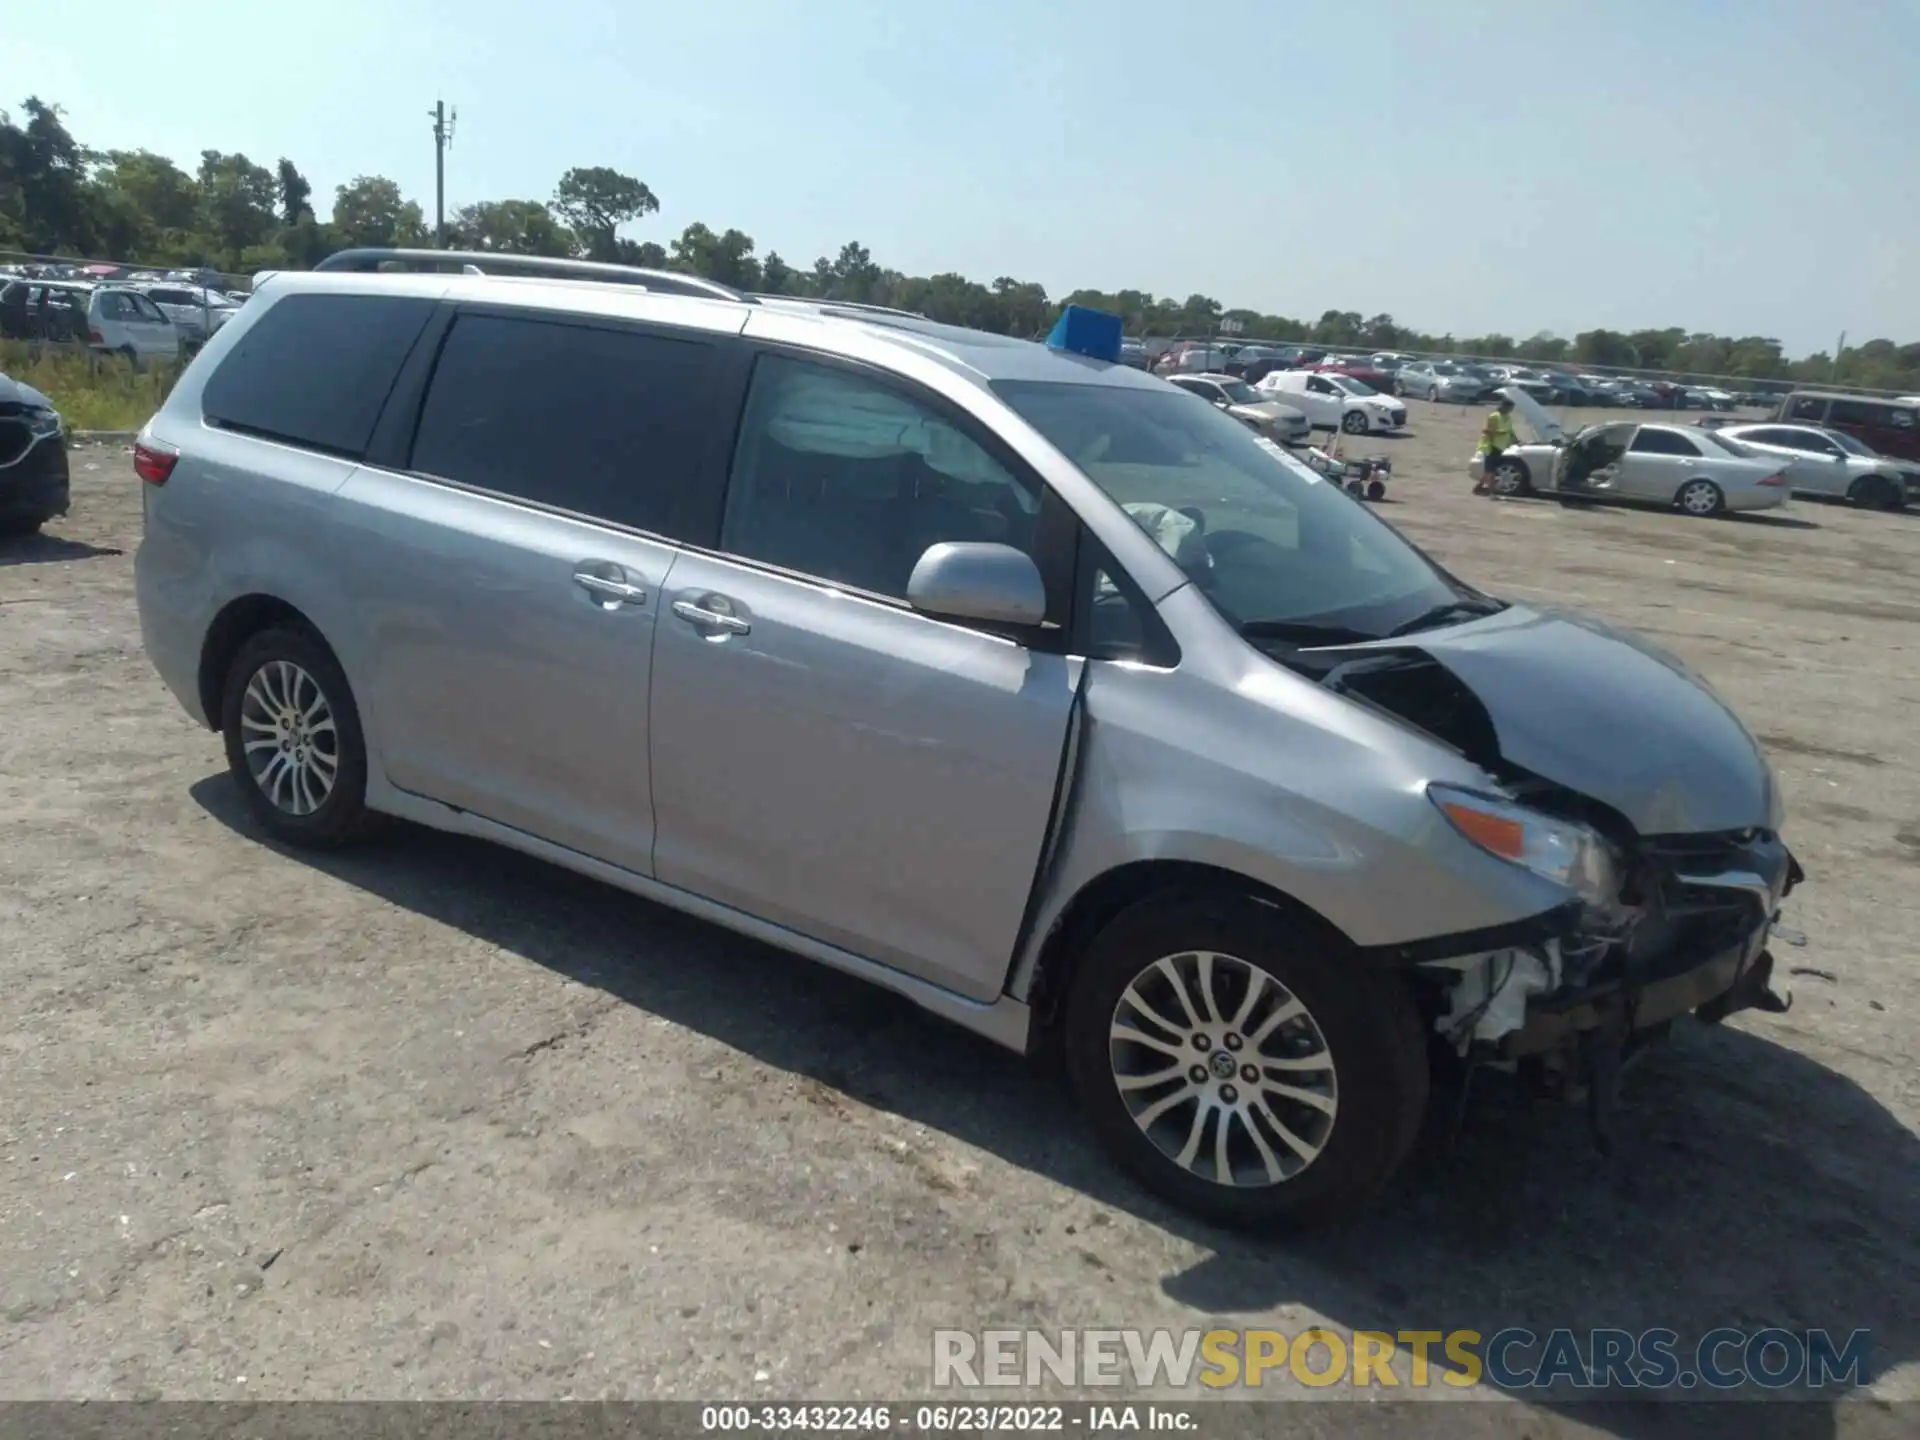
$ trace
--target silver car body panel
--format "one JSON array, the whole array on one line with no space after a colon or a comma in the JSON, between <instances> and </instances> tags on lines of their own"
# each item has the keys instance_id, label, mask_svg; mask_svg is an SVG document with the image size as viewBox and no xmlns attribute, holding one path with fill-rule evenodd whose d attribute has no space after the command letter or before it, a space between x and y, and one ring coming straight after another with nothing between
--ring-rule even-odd
<instances>
[{"instance_id":1,"label":"silver car body panel","mask_svg":"<svg viewBox=\"0 0 1920 1440\"><path fill-rule=\"evenodd\" d=\"M334 648L361 704L372 808L512 846L870 979L1005 1044L1026 1044L1028 996L1045 939L1088 884L1142 861L1203 865L1288 895L1367 948L1490 931L1554 911L1569 892L1464 840L1426 796L1429 784L1498 789L1494 777L1430 734L1288 668L1241 639L1144 528L997 395L988 382L1031 378L1164 392L1160 378L980 332L799 304L751 305L536 278L287 273L211 337L147 432L183 452L167 486L145 492L147 523L136 569L143 631L155 668L189 711L208 724L198 670L210 624L232 599L269 595L303 612ZM1075 514L1172 632L1179 659L1168 666L1051 654L760 564L207 426L199 419L205 378L281 295L322 291L405 294L657 321L865 363L931 390L993 431ZM1526 614L1418 637L1485 700L1515 763L1559 768L1569 784L1608 788L1641 818L1717 822L1749 814L1758 761L1751 740L1709 695L1595 627L1530 625ZM1653 771L1669 744L1635 746L1647 758L1578 756L1575 736L1619 735L1632 694L1696 723L1683 784ZM1612 728L1573 725L1607 685L1621 690Z\"/></svg>"},{"instance_id":2,"label":"silver car body panel","mask_svg":"<svg viewBox=\"0 0 1920 1440\"><path fill-rule=\"evenodd\" d=\"M1829 439L1829 433L1818 427L1779 422L1723 426L1715 432L1770 457L1785 469L1794 492L1833 498L1847 498L1858 480L1870 477L1882 477L1897 490L1905 491L1899 463L1877 455L1860 455ZM1825 453L1772 443L1755 437L1786 430L1833 445L1833 453Z\"/></svg>"}]
</instances>

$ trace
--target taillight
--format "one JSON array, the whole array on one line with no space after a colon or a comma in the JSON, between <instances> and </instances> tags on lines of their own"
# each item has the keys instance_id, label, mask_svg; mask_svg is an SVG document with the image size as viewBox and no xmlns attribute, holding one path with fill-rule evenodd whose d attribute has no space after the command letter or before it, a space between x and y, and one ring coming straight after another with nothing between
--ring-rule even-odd
<instances>
[{"instance_id":1,"label":"taillight","mask_svg":"<svg viewBox=\"0 0 1920 1440\"><path fill-rule=\"evenodd\" d=\"M1777 473L1760 481L1760 485L1766 487L1786 487L1787 479L1784 473Z\"/></svg>"},{"instance_id":2,"label":"taillight","mask_svg":"<svg viewBox=\"0 0 1920 1440\"><path fill-rule=\"evenodd\" d=\"M142 481L156 486L165 485L177 463L179 452L172 447L146 441L136 442L133 451L134 471Z\"/></svg>"}]
</instances>

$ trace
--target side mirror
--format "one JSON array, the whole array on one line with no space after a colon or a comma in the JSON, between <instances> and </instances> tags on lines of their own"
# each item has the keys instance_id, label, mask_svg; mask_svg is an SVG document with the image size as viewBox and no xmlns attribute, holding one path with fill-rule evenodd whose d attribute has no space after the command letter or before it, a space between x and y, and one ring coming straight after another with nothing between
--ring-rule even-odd
<instances>
[{"instance_id":1,"label":"side mirror","mask_svg":"<svg viewBox=\"0 0 1920 1440\"><path fill-rule=\"evenodd\" d=\"M1230 402L1225 399L1216 399L1213 403L1218 408L1226 409L1230 407Z\"/></svg>"},{"instance_id":2,"label":"side mirror","mask_svg":"<svg viewBox=\"0 0 1920 1440\"><path fill-rule=\"evenodd\" d=\"M941 542L928 547L915 565L907 586L907 600L915 610L939 618L1024 626L1038 625L1046 616L1046 590L1036 563L1026 553L1005 544L978 542Z\"/></svg>"}]
</instances>

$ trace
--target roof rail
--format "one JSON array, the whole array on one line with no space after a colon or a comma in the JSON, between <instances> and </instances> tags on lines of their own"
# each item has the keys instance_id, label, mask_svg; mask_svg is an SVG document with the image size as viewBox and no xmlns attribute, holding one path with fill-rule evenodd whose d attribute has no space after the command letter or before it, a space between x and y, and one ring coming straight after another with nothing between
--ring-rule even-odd
<instances>
[{"instance_id":1,"label":"roof rail","mask_svg":"<svg viewBox=\"0 0 1920 1440\"><path fill-rule=\"evenodd\" d=\"M872 314L924 320L929 318L924 313L894 307L824 298L752 292L743 297L752 301L772 301L809 307L826 313L847 312L854 314Z\"/></svg>"},{"instance_id":2,"label":"roof rail","mask_svg":"<svg viewBox=\"0 0 1920 1440\"><path fill-rule=\"evenodd\" d=\"M326 257L314 267L316 271L372 273L389 266L418 270L454 267L461 273L506 274L632 285L653 292L746 302L754 298L714 281L670 271L572 259L495 252L369 247L343 250Z\"/></svg>"}]
</instances>

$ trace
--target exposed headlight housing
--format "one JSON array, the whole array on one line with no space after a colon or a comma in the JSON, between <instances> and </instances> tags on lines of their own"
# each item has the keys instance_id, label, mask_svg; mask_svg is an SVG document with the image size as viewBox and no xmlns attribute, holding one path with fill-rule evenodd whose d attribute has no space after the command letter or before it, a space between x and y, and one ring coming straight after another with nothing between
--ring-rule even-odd
<instances>
[{"instance_id":1,"label":"exposed headlight housing","mask_svg":"<svg viewBox=\"0 0 1920 1440\"><path fill-rule=\"evenodd\" d=\"M64 425L62 416L56 411L49 408L35 407L25 410L24 417L30 434L35 440L56 437L63 433Z\"/></svg>"},{"instance_id":2,"label":"exposed headlight housing","mask_svg":"<svg viewBox=\"0 0 1920 1440\"><path fill-rule=\"evenodd\" d=\"M1619 872L1612 846L1593 828L1539 812L1503 799L1441 785L1429 785L1427 795L1462 836L1489 853L1563 885L1590 904L1598 906L1611 905L1619 893Z\"/></svg>"}]
</instances>

